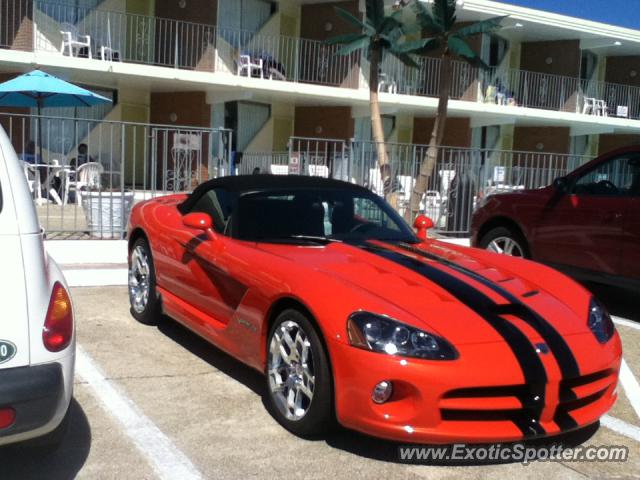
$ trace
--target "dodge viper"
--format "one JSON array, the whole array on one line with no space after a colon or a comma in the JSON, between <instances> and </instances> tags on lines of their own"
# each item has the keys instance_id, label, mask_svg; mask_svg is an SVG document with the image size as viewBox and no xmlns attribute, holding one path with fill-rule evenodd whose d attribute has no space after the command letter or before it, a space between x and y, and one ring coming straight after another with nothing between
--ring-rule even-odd
<instances>
[{"instance_id":1,"label":"dodge viper","mask_svg":"<svg viewBox=\"0 0 640 480\"><path fill-rule=\"evenodd\" d=\"M427 238L426 229L433 225L426 217L418 217L413 229L381 198L363 187L333 180L295 176L250 175L215 179L199 185L191 194L170 195L137 204L131 213L129 229L129 294L132 315L142 323L153 324L165 315L179 322L229 354L264 374L268 408L279 423L299 436L316 436L336 420L343 426L385 439L415 443L498 442L556 435L596 423L614 403L622 348L611 318L602 305L578 284L550 268L529 261L451 245Z\"/></svg>"}]
</instances>

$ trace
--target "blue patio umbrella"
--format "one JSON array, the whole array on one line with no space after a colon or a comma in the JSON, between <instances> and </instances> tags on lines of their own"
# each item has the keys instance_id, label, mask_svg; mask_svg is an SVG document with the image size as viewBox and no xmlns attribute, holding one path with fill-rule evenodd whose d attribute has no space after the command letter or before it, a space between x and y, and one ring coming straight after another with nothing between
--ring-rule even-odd
<instances>
[{"instance_id":1,"label":"blue patio umbrella","mask_svg":"<svg viewBox=\"0 0 640 480\"><path fill-rule=\"evenodd\" d=\"M39 138L41 135L41 109L45 107L88 107L111 102L111 100L39 70L35 70L0 84L0 106L21 107L38 107L38 126ZM38 143L41 148L40 137Z\"/></svg>"}]
</instances>

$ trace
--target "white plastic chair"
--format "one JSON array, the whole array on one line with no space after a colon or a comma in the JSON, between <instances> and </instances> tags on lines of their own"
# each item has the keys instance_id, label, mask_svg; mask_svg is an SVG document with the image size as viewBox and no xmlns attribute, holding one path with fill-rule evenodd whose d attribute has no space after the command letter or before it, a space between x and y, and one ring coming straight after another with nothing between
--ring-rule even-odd
<instances>
[{"instance_id":1,"label":"white plastic chair","mask_svg":"<svg viewBox=\"0 0 640 480\"><path fill-rule=\"evenodd\" d=\"M88 58L92 59L91 39L90 35L80 35L74 25L66 23L62 25L63 30L60 31L62 37L61 52L64 56L66 50L70 56L75 57L81 48L86 48L88 53Z\"/></svg>"},{"instance_id":2,"label":"white plastic chair","mask_svg":"<svg viewBox=\"0 0 640 480\"><path fill-rule=\"evenodd\" d=\"M76 197L76 203L79 203L79 193L82 188L101 188L101 176L104 172L104 168L99 162L88 162L78 167L76 171L76 179L73 183L75 187Z\"/></svg>"},{"instance_id":3,"label":"white plastic chair","mask_svg":"<svg viewBox=\"0 0 640 480\"><path fill-rule=\"evenodd\" d=\"M252 77L255 70L259 71L260 78L264 78L264 74L263 69L264 64L263 59L257 59L257 63L253 63L250 55L240 55L237 68L237 75L241 77L244 73L248 77Z\"/></svg>"},{"instance_id":4,"label":"white plastic chair","mask_svg":"<svg viewBox=\"0 0 640 480\"><path fill-rule=\"evenodd\" d=\"M20 162L31 193L34 198L38 200L41 199L41 185L40 174L39 169L27 162L21 160Z\"/></svg>"}]
</instances>

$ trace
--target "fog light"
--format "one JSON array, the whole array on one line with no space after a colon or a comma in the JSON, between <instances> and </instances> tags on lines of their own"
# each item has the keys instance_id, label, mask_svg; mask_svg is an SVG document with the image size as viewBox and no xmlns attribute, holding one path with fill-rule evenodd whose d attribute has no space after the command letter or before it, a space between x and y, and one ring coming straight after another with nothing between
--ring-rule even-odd
<instances>
[{"instance_id":1,"label":"fog light","mask_svg":"<svg viewBox=\"0 0 640 480\"><path fill-rule=\"evenodd\" d=\"M384 403L389 400L393 392L393 387L391 381L380 381L374 388L372 394L372 399L375 403L380 404Z\"/></svg>"},{"instance_id":2,"label":"fog light","mask_svg":"<svg viewBox=\"0 0 640 480\"><path fill-rule=\"evenodd\" d=\"M12 408L2 408L0 411L0 429L8 428L14 423L15 419L15 410Z\"/></svg>"}]
</instances>

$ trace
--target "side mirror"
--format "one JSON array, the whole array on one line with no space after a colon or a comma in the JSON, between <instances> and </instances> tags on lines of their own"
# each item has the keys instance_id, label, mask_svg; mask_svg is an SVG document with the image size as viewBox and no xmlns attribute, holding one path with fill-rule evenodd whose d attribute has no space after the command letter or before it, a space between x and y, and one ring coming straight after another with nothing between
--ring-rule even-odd
<instances>
[{"instance_id":1,"label":"side mirror","mask_svg":"<svg viewBox=\"0 0 640 480\"><path fill-rule=\"evenodd\" d=\"M554 180L553 185L554 189L559 192L562 193L566 193L568 190L569 183L567 178L565 177L559 177Z\"/></svg>"},{"instance_id":2,"label":"side mirror","mask_svg":"<svg viewBox=\"0 0 640 480\"><path fill-rule=\"evenodd\" d=\"M414 227L417 231L417 235L419 239L423 240L427 239L427 233L428 229L433 228L434 224L431 219L424 215L418 215L414 222Z\"/></svg>"},{"instance_id":3,"label":"side mirror","mask_svg":"<svg viewBox=\"0 0 640 480\"><path fill-rule=\"evenodd\" d=\"M205 213L195 212L184 215L182 219L184 225L189 228L199 230L205 232L211 240L215 239L215 235L212 230L213 224L211 217Z\"/></svg>"}]
</instances>

